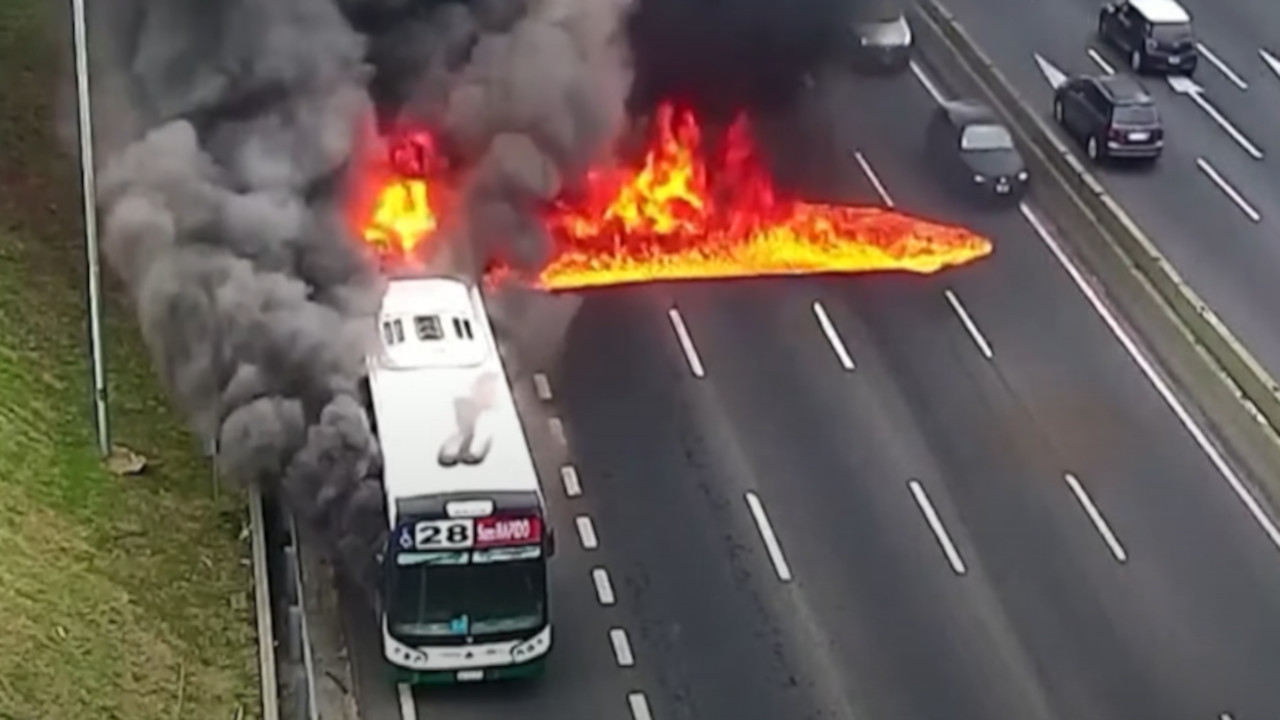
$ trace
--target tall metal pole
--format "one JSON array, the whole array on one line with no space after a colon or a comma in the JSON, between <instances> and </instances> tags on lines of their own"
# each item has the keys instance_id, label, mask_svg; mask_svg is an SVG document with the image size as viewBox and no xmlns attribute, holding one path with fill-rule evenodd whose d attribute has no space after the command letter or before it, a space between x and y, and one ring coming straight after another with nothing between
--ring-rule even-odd
<instances>
[{"instance_id":1,"label":"tall metal pole","mask_svg":"<svg viewBox=\"0 0 1280 720\"><path fill-rule=\"evenodd\" d=\"M96 204L95 164L89 77L88 46L84 0L72 0L75 70L78 100L78 121L86 261L89 316L89 334L96 432L100 454L104 457L110 454L111 448L108 405L108 396L102 335L102 299Z\"/></svg>"}]
</instances>

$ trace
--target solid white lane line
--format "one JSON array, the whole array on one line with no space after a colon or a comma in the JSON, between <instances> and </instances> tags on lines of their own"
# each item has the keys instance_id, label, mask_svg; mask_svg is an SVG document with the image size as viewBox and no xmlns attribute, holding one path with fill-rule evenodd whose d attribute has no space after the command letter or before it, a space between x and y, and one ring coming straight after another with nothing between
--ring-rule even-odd
<instances>
[{"instance_id":1,"label":"solid white lane line","mask_svg":"<svg viewBox=\"0 0 1280 720\"><path fill-rule=\"evenodd\" d=\"M414 699L412 689L407 683L399 683L397 687L398 703L402 720L417 720L418 716Z\"/></svg>"},{"instance_id":2,"label":"solid white lane line","mask_svg":"<svg viewBox=\"0 0 1280 720\"><path fill-rule=\"evenodd\" d=\"M553 417L548 419L548 424L549 430L554 440L561 445L566 445L567 443L563 422L558 418Z\"/></svg>"},{"instance_id":3,"label":"solid white lane line","mask_svg":"<svg viewBox=\"0 0 1280 720\"><path fill-rule=\"evenodd\" d=\"M596 590L597 598L601 605L607 606L611 606L616 603L616 599L609 575L605 568L600 567L592 570L592 579Z\"/></svg>"},{"instance_id":4,"label":"solid white lane line","mask_svg":"<svg viewBox=\"0 0 1280 720\"><path fill-rule=\"evenodd\" d=\"M688 363L694 375L699 378L705 377L705 371L701 360L686 326L683 318L677 309L673 307L669 311L669 318Z\"/></svg>"},{"instance_id":5,"label":"solid white lane line","mask_svg":"<svg viewBox=\"0 0 1280 720\"><path fill-rule=\"evenodd\" d=\"M856 366L844 343L821 302L814 301L812 308L822 331L837 357L842 367L847 371L853 371Z\"/></svg>"},{"instance_id":6,"label":"solid white lane line","mask_svg":"<svg viewBox=\"0 0 1280 720\"><path fill-rule=\"evenodd\" d=\"M1127 562L1127 554L1123 547L1101 513L1076 476L1067 472L1064 476L1069 487L1074 495L1118 562L1123 563Z\"/></svg>"},{"instance_id":7,"label":"solid white lane line","mask_svg":"<svg viewBox=\"0 0 1280 720\"><path fill-rule=\"evenodd\" d=\"M578 473L575 467L571 465L565 465L560 469L562 481L566 495L571 498L580 497L583 493Z\"/></svg>"},{"instance_id":8,"label":"solid white lane line","mask_svg":"<svg viewBox=\"0 0 1280 720\"><path fill-rule=\"evenodd\" d=\"M1262 219L1260 214L1224 177L1203 158L1197 158L1196 163L1198 168L1253 222L1258 223Z\"/></svg>"},{"instance_id":9,"label":"solid white lane line","mask_svg":"<svg viewBox=\"0 0 1280 720\"><path fill-rule=\"evenodd\" d=\"M1212 64L1231 82L1241 91L1246 91L1249 85L1215 53L1202 42L1197 42L1196 45L1201 54Z\"/></svg>"},{"instance_id":10,"label":"solid white lane line","mask_svg":"<svg viewBox=\"0 0 1280 720\"><path fill-rule=\"evenodd\" d=\"M580 515L575 518L575 523L579 536L582 547L587 550L593 550L599 547L599 540L590 516Z\"/></svg>"},{"instance_id":11,"label":"solid white lane line","mask_svg":"<svg viewBox=\"0 0 1280 720\"><path fill-rule=\"evenodd\" d=\"M633 692L628 694L627 700L633 719L634 720L651 720L653 718L647 698L644 693L638 692Z\"/></svg>"},{"instance_id":12,"label":"solid white lane line","mask_svg":"<svg viewBox=\"0 0 1280 720\"><path fill-rule=\"evenodd\" d=\"M1263 152L1255 145L1240 131L1214 106L1206 100L1200 92L1191 92L1186 95L1207 114L1251 156L1256 160L1262 160L1264 156Z\"/></svg>"},{"instance_id":13,"label":"solid white lane line","mask_svg":"<svg viewBox=\"0 0 1280 720\"><path fill-rule=\"evenodd\" d=\"M884 204L890 208L894 208L894 203L886 188L870 164L862 153L855 150L853 153L854 158Z\"/></svg>"},{"instance_id":14,"label":"solid white lane line","mask_svg":"<svg viewBox=\"0 0 1280 720\"><path fill-rule=\"evenodd\" d=\"M1097 65L1108 75L1114 75L1116 72L1113 66L1096 50L1091 47L1087 49L1087 53L1093 62Z\"/></svg>"},{"instance_id":15,"label":"solid white lane line","mask_svg":"<svg viewBox=\"0 0 1280 720\"><path fill-rule=\"evenodd\" d=\"M921 483L915 479L908 481L909 488L915 500L942 549L948 562L955 573L963 576L967 571L965 564Z\"/></svg>"},{"instance_id":16,"label":"solid white lane line","mask_svg":"<svg viewBox=\"0 0 1280 720\"><path fill-rule=\"evenodd\" d=\"M553 398L549 380L545 374L541 373L536 373L533 378L534 387L538 398L543 401L549 401Z\"/></svg>"},{"instance_id":17,"label":"solid white lane line","mask_svg":"<svg viewBox=\"0 0 1280 720\"><path fill-rule=\"evenodd\" d=\"M1264 62L1273 73L1280 79L1280 58L1278 58L1267 50L1264 49L1259 51L1259 53Z\"/></svg>"},{"instance_id":18,"label":"solid white lane line","mask_svg":"<svg viewBox=\"0 0 1280 720\"><path fill-rule=\"evenodd\" d=\"M944 293L948 302L985 358L989 360L993 360L993 352L990 345L958 298L952 290L948 289Z\"/></svg>"},{"instance_id":19,"label":"solid white lane line","mask_svg":"<svg viewBox=\"0 0 1280 720\"><path fill-rule=\"evenodd\" d=\"M750 512L756 524L776 573L782 582L790 582L793 578L791 570L786 560L779 542L768 517L762 502L754 492L746 492L746 499Z\"/></svg>"},{"instance_id":20,"label":"solid white lane line","mask_svg":"<svg viewBox=\"0 0 1280 720\"><path fill-rule=\"evenodd\" d=\"M1224 480L1243 503L1250 514L1261 527L1275 546L1280 550L1280 530L1250 491L1207 434L1193 418L1180 399L1124 328L1110 308L1063 250L1040 219L1025 203L1020 203L1019 210L1066 271L1144 375Z\"/></svg>"},{"instance_id":21,"label":"solid white lane line","mask_svg":"<svg viewBox=\"0 0 1280 720\"><path fill-rule=\"evenodd\" d=\"M946 102L946 97L940 89L913 59L909 65L911 71L916 78L938 105Z\"/></svg>"},{"instance_id":22,"label":"solid white lane line","mask_svg":"<svg viewBox=\"0 0 1280 720\"><path fill-rule=\"evenodd\" d=\"M612 645L617 664L621 667L631 667L635 665L635 660L627 634L624 628L614 628L609 631L610 641Z\"/></svg>"}]
</instances>

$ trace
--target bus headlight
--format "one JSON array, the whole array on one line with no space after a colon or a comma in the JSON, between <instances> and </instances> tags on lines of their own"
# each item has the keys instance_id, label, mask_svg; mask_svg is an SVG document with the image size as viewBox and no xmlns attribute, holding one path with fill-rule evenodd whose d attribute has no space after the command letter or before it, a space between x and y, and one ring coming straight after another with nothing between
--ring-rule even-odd
<instances>
[{"instance_id":1,"label":"bus headlight","mask_svg":"<svg viewBox=\"0 0 1280 720\"><path fill-rule=\"evenodd\" d=\"M416 670L426 670L428 659L426 653L409 647L387 636L385 649L387 659L394 664Z\"/></svg>"},{"instance_id":2,"label":"bus headlight","mask_svg":"<svg viewBox=\"0 0 1280 720\"><path fill-rule=\"evenodd\" d=\"M551 628L547 627L536 635L528 640L513 647L511 654L512 662L518 663L531 660L546 653L550 649L551 640Z\"/></svg>"}]
</instances>

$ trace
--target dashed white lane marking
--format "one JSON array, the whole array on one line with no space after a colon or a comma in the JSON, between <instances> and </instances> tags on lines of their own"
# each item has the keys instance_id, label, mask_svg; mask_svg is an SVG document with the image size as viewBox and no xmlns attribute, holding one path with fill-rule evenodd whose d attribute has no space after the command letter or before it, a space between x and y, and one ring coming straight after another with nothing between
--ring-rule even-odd
<instances>
[{"instance_id":1,"label":"dashed white lane marking","mask_svg":"<svg viewBox=\"0 0 1280 720\"><path fill-rule=\"evenodd\" d=\"M854 158L884 204L890 208L894 208L894 202L888 192L886 187L882 182L872 167L869 162L861 152L855 150L853 153Z\"/></svg>"},{"instance_id":2,"label":"dashed white lane marking","mask_svg":"<svg viewBox=\"0 0 1280 720\"><path fill-rule=\"evenodd\" d=\"M418 717L412 689L408 684L400 683L397 686L398 703L402 720L417 720Z\"/></svg>"},{"instance_id":3,"label":"dashed white lane marking","mask_svg":"<svg viewBox=\"0 0 1280 720\"><path fill-rule=\"evenodd\" d=\"M793 576L761 500L754 492L746 492L746 499L750 512L756 524L776 573L782 582L790 582Z\"/></svg>"},{"instance_id":4,"label":"dashed white lane marking","mask_svg":"<svg viewBox=\"0 0 1280 720\"><path fill-rule=\"evenodd\" d=\"M552 392L549 380L545 374L541 373L536 373L533 378L534 387L538 398L543 401L550 401L552 398Z\"/></svg>"},{"instance_id":5,"label":"dashed white lane marking","mask_svg":"<svg viewBox=\"0 0 1280 720\"><path fill-rule=\"evenodd\" d=\"M606 569L602 567L598 567L593 569L591 573L597 596L597 598L601 605L608 606L613 606L616 602L616 598L610 578Z\"/></svg>"},{"instance_id":6,"label":"dashed white lane marking","mask_svg":"<svg viewBox=\"0 0 1280 720\"><path fill-rule=\"evenodd\" d=\"M1070 489L1101 536L1116 560L1121 563L1125 563L1128 559L1126 551L1088 493L1075 475L1067 472L1064 477Z\"/></svg>"},{"instance_id":7,"label":"dashed white lane marking","mask_svg":"<svg viewBox=\"0 0 1280 720\"><path fill-rule=\"evenodd\" d=\"M1276 77L1280 79L1280 59L1265 49L1259 51L1259 53L1264 62Z\"/></svg>"},{"instance_id":8,"label":"dashed white lane marking","mask_svg":"<svg viewBox=\"0 0 1280 720\"><path fill-rule=\"evenodd\" d=\"M908 481L909 488L915 500L942 549L947 560L954 572L959 575L963 575L967 572L967 568L955 545L921 483L915 479Z\"/></svg>"},{"instance_id":9,"label":"dashed white lane marking","mask_svg":"<svg viewBox=\"0 0 1280 720\"><path fill-rule=\"evenodd\" d=\"M635 665L635 660L626 630L622 628L614 628L609 631L609 636L617 664L621 667L631 667Z\"/></svg>"},{"instance_id":10,"label":"dashed white lane marking","mask_svg":"<svg viewBox=\"0 0 1280 720\"><path fill-rule=\"evenodd\" d=\"M1095 48L1088 48L1086 52L1090 58L1105 74L1110 75L1117 74L1114 68Z\"/></svg>"},{"instance_id":11,"label":"dashed white lane marking","mask_svg":"<svg viewBox=\"0 0 1280 720\"><path fill-rule=\"evenodd\" d=\"M628 694L627 698L629 707L634 720L651 720L653 718L647 698L644 693L638 692L633 692Z\"/></svg>"},{"instance_id":12,"label":"dashed white lane marking","mask_svg":"<svg viewBox=\"0 0 1280 720\"><path fill-rule=\"evenodd\" d=\"M1204 158L1197 158L1196 163L1198 168L1252 221L1256 223L1260 222L1262 218L1260 214L1243 196L1236 188L1232 185Z\"/></svg>"},{"instance_id":13,"label":"dashed white lane marking","mask_svg":"<svg viewBox=\"0 0 1280 720\"><path fill-rule=\"evenodd\" d=\"M683 318L677 309L673 307L669 311L669 318L688 363L695 377L701 378L706 376L702 362L686 326Z\"/></svg>"},{"instance_id":14,"label":"dashed white lane marking","mask_svg":"<svg viewBox=\"0 0 1280 720\"><path fill-rule=\"evenodd\" d=\"M563 422L558 418L553 418L548 419L548 424L549 430L554 440L561 445L566 445L567 443Z\"/></svg>"},{"instance_id":15,"label":"dashed white lane marking","mask_svg":"<svg viewBox=\"0 0 1280 720\"><path fill-rule=\"evenodd\" d=\"M847 371L853 371L856 366L844 343L821 302L814 301L812 308L822 331L836 355L842 367Z\"/></svg>"},{"instance_id":16,"label":"dashed white lane marking","mask_svg":"<svg viewBox=\"0 0 1280 720\"><path fill-rule=\"evenodd\" d=\"M989 360L993 360L993 352L989 343L955 293L948 288L944 293L947 300L953 310L957 315L984 357Z\"/></svg>"},{"instance_id":17,"label":"dashed white lane marking","mask_svg":"<svg viewBox=\"0 0 1280 720\"><path fill-rule=\"evenodd\" d=\"M1185 429L1276 547L1280 549L1280 530L1214 444L1207 433L1192 417L1182 402L1121 324L1113 312L1053 237L1038 216L1024 203L1019 206L1020 211L1065 270L1104 322Z\"/></svg>"},{"instance_id":18,"label":"dashed white lane marking","mask_svg":"<svg viewBox=\"0 0 1280 720\"><path fill-rule=\"evenodd\" d=\"M590 517L583 515L575 517L575 524L583 548L587 550L593 550L599 547L599 540L594 526Z\"/></svg>"},{"instance_id":19,"label":"dashed white lane marking","mask_svg":"<svg viewBox=\"0 0 1280 720\"><path fill-rule=\"evenodd\" d=\"M1233 84L1241 91L1247 91L1248 85L1230 66L1208 47L1203 42L1197 42L1196 45L1201 54L1212 64Z\"/></svg>"},{"instance_id":20,"label":"dashed white lane marking","mask_svg":"<svg viewBox=\"0 0 1280 720\"><path fill-rule=\"evenodd\" d=\"M571 465L564 465L560 470L562 482L564 489L566 495L571 498L580 497L583 493L579 476L575 467Z\"/></svg>"}]
</instances>

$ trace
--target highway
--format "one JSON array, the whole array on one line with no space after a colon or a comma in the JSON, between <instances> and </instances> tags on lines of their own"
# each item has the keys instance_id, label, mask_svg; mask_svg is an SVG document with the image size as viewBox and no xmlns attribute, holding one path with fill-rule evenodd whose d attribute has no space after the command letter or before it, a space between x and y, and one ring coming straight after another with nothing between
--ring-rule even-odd
<instances>
[{"instance_id":1,"label":"highway","mask_svg":"<svg viewBox=\"0 0 1280 720\"><path fill-rule=\"evenodd\" d=\"M1260 0L1195 0L1184 3L1193 16L1203 57L1193 79L1198 92L1177 92L1161 77L1142 78L1162 110L1169 136L1165 156L1155 172L1112 170L1101 173L1103 182L1187 280L1273 374L1280 374L1280 333L1275 332L1274 308L1280 307L1280 284L1273 281L1280 267L1280 195L1280 144L1276 143L1274 118L1280 117L1280 17L1280 6ZM1052 93L1035 55L1067 73L1127 72L1127 61L1102 46L1094 34L1101 3L1089 0L943 0L1002 71L1049 119Z\"/></svg>"},{"instance_id":2,"label":"highway","mask_svg":"<svg viewBox=\"0 0 1280 720\"><path fill-rule=\"evenodd\" d=\"M793 718L797 720L991 720L1251 719L1280 717L1280 619L1280 534L1267 516L1249 512L1247 487L1125 329L1065 258L1056 256L1054 235L1033 211L975 212L935 186L920 147L933 96L915 74L888 80L824 79L797 121L816 145L790 154L831 185L828 193L970 225L998 243L991 259L935 277L842 277L615 289L590 294L568 338L564 359L537 389L545 410L533 413L539 443L564 444L544 474L561 542L554 573L558 647L548 677L538 685L399 693L378 674L376 627L356 612L347 620L365 720L466 720L514 715L541 720Z\"/></svg>"}]
</instances>

